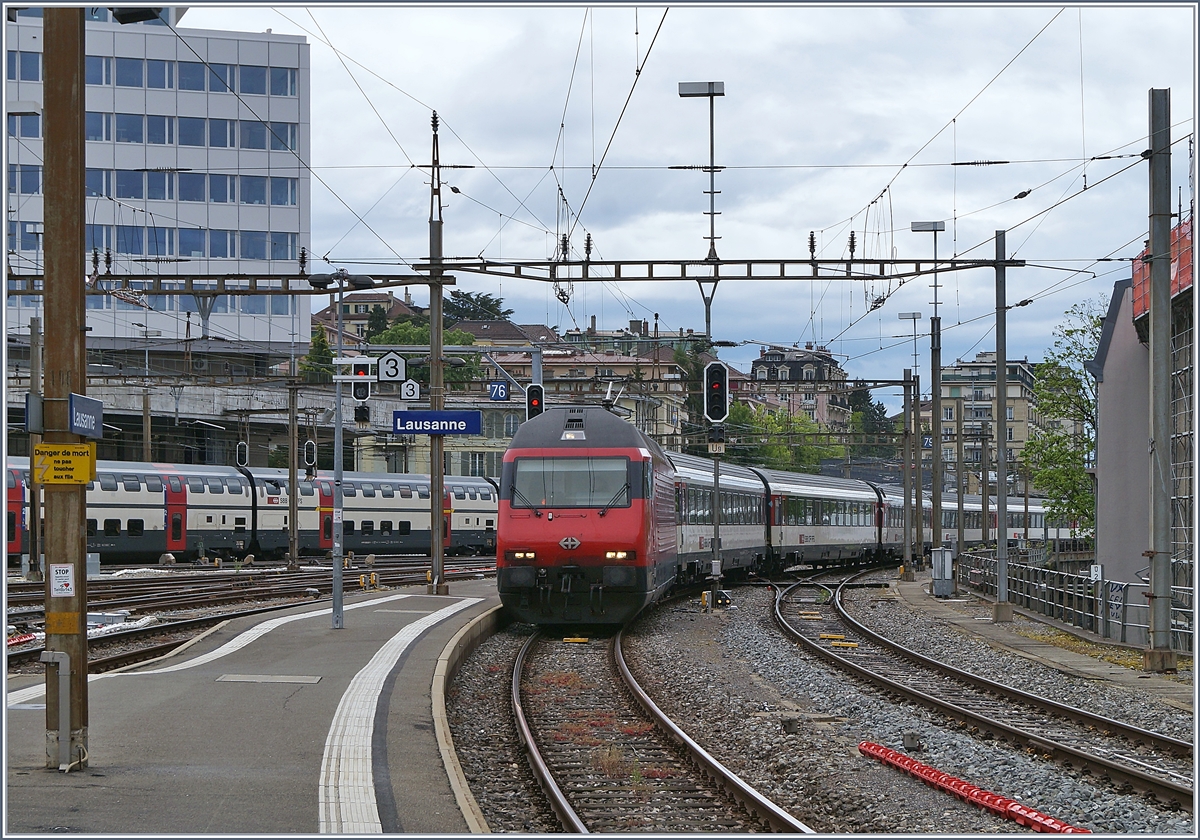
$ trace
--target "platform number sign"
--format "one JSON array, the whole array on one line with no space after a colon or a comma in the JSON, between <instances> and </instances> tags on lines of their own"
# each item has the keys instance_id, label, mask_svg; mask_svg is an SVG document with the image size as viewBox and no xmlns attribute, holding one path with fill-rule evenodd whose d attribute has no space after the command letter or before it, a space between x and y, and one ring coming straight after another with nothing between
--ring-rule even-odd
<instances>
[{"instance_id":1,"label":"platform number sign","mask_svg":"<svg viewBox=\"0 0 1200 840\"><path fill-rule=\"evenodd\" d=\"M377 375L378 382L403 382L406 378L406 360L395 352L390 352L378 358Z\"/></svg>"},{"instance_id":2,"label":"platform number sign","mask_svg":"<svg viewBox=\"0 0 1200 840\"><path fill-rule=\"evenodd\" d=\"M493 381L488 383L488 391L489 399L493 401L507 401L509 398L509 383L506 381Z\"/></svg>"},{"instance_id":3,"label":"platform number sign","mask_svg":"<svg viewBox=\"0 0 1200 840\"><path fill-rule=\"evenodd\" d=\"M922 435L922 449L933 449L933 435Z\"/></svg>"}]
</instances>

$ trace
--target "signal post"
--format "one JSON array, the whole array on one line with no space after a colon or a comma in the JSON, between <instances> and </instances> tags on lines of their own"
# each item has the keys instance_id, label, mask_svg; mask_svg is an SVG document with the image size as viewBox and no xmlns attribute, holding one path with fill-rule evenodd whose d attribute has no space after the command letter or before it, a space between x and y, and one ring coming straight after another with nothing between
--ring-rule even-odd
<instances>
[{"instance_id":1,"label":"signal post","mask_svg":"<svg viewBox=\"0 0 1200 840\"><path fill-rule=\"evenodd\" d=\"M713 505L713 525L711 587L707 610L711 611L715 607L718 583L721 575L720 537L721 504L720 485L720 456L724 451L724 422L728 414L728 368L723 362L715 361L706 365L704 375L704 415L712 424L709 432L708 451L713 456L714 476Z\"/></svg>"}]
</instances>

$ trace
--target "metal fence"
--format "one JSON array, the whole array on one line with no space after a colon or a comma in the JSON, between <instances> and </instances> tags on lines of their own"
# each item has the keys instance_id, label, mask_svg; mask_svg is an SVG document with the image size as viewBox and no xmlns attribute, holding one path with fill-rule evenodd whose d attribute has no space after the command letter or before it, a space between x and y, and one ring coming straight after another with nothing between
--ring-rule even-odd
<instances>
[{"instance_id":1,"label":"metal fence","mask_svg":"<svg viewBox=\"0 0 1200 840\"><path fill-rule=\"evenodd\" d=\"M1009 603L1118 642L1138 646L1149 645L1149 587L1145 582L1131 583L1091 579L1087 576L1029 565L1030 558L1019 554L1007 560ZM1194 593L1190 587L1172 586L1170 622L1172 650L1189 655L1193 653ZM996 562L993 551L961 555L956 562L956 579L959 584L994 597L997 593Z\"/></svg>"}]
</instances>

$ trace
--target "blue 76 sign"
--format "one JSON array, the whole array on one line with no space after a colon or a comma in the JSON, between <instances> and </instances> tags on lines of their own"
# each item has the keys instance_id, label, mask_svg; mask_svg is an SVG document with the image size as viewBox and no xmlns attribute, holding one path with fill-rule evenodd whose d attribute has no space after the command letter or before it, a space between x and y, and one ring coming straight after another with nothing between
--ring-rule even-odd
<instances>
[{"instance_id":1,"label":"blue 76 sign","mask_svg":"<svg viewBox=\"0 0 1200 840\"><path fill-rule=\"evenodd\" d=\"M493 401L507 401L509 398L509 383L506 381L494 381L488 383L488 389L489 399Z\"/></svg>"}]
</instances>

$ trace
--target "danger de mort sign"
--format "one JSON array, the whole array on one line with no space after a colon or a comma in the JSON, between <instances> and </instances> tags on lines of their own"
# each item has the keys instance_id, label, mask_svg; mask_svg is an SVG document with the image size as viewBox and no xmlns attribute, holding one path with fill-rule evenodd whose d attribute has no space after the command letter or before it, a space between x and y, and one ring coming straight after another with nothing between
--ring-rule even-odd
<instances>
[{"instance_id":1,"label":"danger de mort sign","mask_svg":"<svg viewBox=\"0 0 1200 840\"><path fill-rule=\"evenodd\" d=\"M478 411L394 411L393 416L393 434L418 434L441 435L453 434L468 435L478 435L482 433L482 413Z\"/></svg>"},{"instance_id":2,"label":"danger de mort sign","mask_svg":"<svg viewBox=\"0 0 1200 840\"><path fill-rule=\"evenodd\" d=\"M87 443L81 444L39 444L35 446L33 466L38 482L44 484L86 484L93 479L95 468L95 445Z\"/></svg>"}]
</instances>

